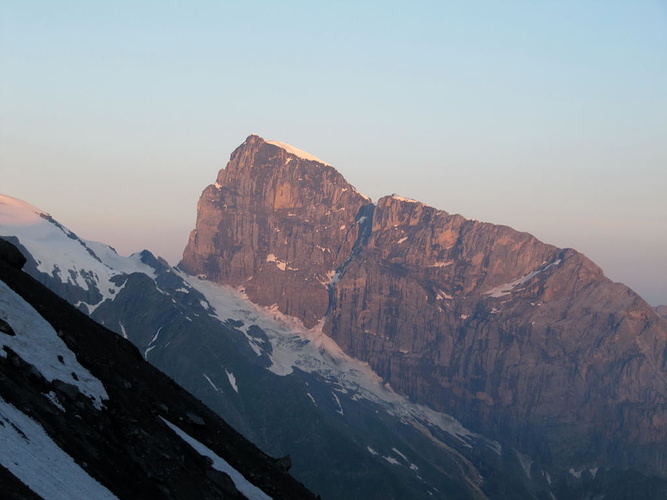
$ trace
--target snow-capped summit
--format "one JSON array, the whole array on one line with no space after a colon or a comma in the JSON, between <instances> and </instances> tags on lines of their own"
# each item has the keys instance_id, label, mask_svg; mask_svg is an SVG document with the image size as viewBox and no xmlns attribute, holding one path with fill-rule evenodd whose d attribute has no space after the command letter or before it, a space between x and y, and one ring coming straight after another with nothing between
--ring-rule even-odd
<instances>
[{"instance_id":1,"label":"snow-capped summit","mask_svg":"<svg viewBox=\"0 0 667 500\"><path fill-rule=\"evenodd\" d=\"M271 144L278 147L283 149L289 153L294 155L302 159L313 161L326 165L330 165L311 154L288 144L276 141L267 140L266 143Z\"/></svg>"},{"instance_id":2,"label":"snow-capped summit","mask_svg":"<svg viewBox=\"0 0 667 500\"><path fill-rule=\"evenodd\" d=\"M0 225L22 226L26 226L39 223L41 219L49 215L36 207L22 200L4 194L0 194Z\"/></svg>"},{"instance_id":3,"label":"snow-capped summit","mask_svg":"<svg viewBox=\"0 0 667 500\"><path fill-rule=\"evenodd\" d=\"M119 287L111 279L120 273L141 272L152 275L152 268L142 263L140 254L136 254L128 258L119 256L113 248L107 245L82 239L62 225L47 213L32 205L15 197L0 194L0 237L5 237L23 249L30 249L27 253L30 258L26 270L33 268L44 275L42 281L51 280L61 283L57 291L62 294L65 289L78 289L79 299L77 306L87 312L91 312L105 300L115 295Z\"/></svg>"}]
</instances>

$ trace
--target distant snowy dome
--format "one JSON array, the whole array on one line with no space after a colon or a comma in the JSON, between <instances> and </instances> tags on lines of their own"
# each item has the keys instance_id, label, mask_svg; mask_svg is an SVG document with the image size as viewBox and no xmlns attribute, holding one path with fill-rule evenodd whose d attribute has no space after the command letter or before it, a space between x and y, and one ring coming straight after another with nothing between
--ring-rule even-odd
<instances>
[{"instance_id":1,"label":"distant snowy dome","mask_svg":"<svg viewBox=\"0 0 667 500\"><path fill-rule=\"evenodd\" d=\"M49 215L38 208L19 199L6 195L0 194L0 225L4 225L18 227L30 225L44 221L40 214Z\"/></svg>"},{"instance_id":2,"label":"distant snowy dome","mask_svg":"<svg viewBox=\"0 0 667 500\"><path fill-rule=\"evenodd\" d=\"M275 141L265 141L266 143L274 145L284 150L289 153L306 160L315 161L322 164L330 166L329 164L310 154L304 151L287 144L281 142Z\"/></svg>"},{"instance_id":3,"label":"distant snowy dome","mask_svg":"<svg viewBox=\"0 0 667 500\"><path fill-rule=\"evenodd\" d=\"M422 204L424 204L418 201L413 199L400 196L395 193L390 196L394 199L405 202Z\"/></svg>"}]
</instances>

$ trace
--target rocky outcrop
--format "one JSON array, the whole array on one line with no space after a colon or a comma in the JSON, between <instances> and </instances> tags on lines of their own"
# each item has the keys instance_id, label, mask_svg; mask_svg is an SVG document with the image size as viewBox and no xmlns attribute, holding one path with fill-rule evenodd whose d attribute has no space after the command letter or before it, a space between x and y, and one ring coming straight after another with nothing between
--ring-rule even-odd
<instances>
[{"instance_id":1,"label":"rocky outcrop","mask_svg":"<svg viewBox=\"0 0 667 500\"><path fill-rule=\"evenodd\" d=\"M311 328L325 315L328 305L328 285L336 269L348 259L359 233L360 210L371 201L359 193L334 169L302 152L271 143L253 134L233 153L227 167L218 174L217 182L204 190L198 204L196 229L192 232L179 267L191 274L204 275L211 281L242 287L252 301L265 306L276 305L281 312L300 319Z\"/></svg>"},{"instance_id":2,"label":"rocky outcrop","mask_svg":"<svg viewBox=\"0 0 667 500\"><path fill-rule=\"evenodd\" d=\"M264 306L278 305L279 310L312 326L325 318L324 331L351 355L365 361L393 387L417 401L449 413L506 444L519 447L538 460L561 471L579 467L628 467L665 476L667 461L667 323L628 287L610 282L596 265L575 250L557 248L507 227L477 222L396 196L383 197L374 207L329 166L252 135L236 150L214 186L206 188L198 206L198 220L180 266L192 274L204 274L213 281L244 287L250 299Z\"/></svg>"},{"instance_id":3,"label":"rocky outcrop","mask_svg":"<svg viewBox=\"0 0 667 500\"><path fill-rule=\"evenodd\" d=\"M20 252L18 248L5 239L0 239L0 259L10 265L18 269L22 269L26 262L26 257Z\"/></svg>"}]
</instances>

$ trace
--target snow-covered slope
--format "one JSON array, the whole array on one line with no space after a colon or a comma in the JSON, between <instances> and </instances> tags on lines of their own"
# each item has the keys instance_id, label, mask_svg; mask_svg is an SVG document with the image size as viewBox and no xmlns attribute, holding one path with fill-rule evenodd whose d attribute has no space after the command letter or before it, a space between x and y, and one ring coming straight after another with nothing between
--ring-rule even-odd
<instances>
[{"instance_id":1,"label":"snow-covered slope","mask_svg":"<svg viewBox=\"0 0 667 500\"><path fill-rule=\"evenodd\" d=\"M128 258L120 257L112 247L100 243L82 240L77 235L60 224L47 213L19 199L0 194L0 237L9 237L26 249L32 259L28 265L28 270L32 264L35 271L44 275L42 281L61 284L59 292L75 286L83 292L74 304L86 312L91 312L104 301L113 297L118 291L120 287L112 281L113 277L121 273L142 272L153 275L152 269L141 262L141 254L135 254Z\"/></svg>"},{"instance_id":2,"label":"snow-covered slope","mask_svg":"<svg viewBox=\"0 0 667 500\"><path fill-rule=\"evenodd\" d=\"M82 314L21 270L22 262L15 247L0 239L0 497L21 499L162 498L167 499L268 498L295 498L311 500L316 497L287 474L276 459L266 455L236 432L209 409L140 357L136 348Z\"/></svg>"},{"instance_id":3,"label":"snow-covered slope","mask_svg":"<svg viewBox=\"0 0 667 500\"><path fill-rule=\"evenodd\" d=\"M117 498L79 466L72 457L62 450L38 423L0 397L0 465L4 466L33 491L43 497L55 500L90 499L112 499Z\"/></svg>"},{"instance_id":4,"label":"snow-covered slope","mask_svg":"<svg viewBox=\"0 0 667 500\"><path fill-rule=\"evenodd\" d=\"M496 441L488 441L465 428L451 416L433 410L423 405L411 403L406 397L398 394L364 363L349 356L331 339L322 332L322 325L307 330L300 321L282 314L275 308L263 308L248 301L242 293L232 288L205 281L179 272L182 278L205 296L212 308L212 314L222 321L232 318L245 324L238 329L243 331L259 357L267 350L256 343L257 339L251 332L252 328L260 327L270 340L271 348L267 354L271 361L266 369L280 376L287 376L295 370L316 374L334 387L332 395L337 398L336 393L344 393L354 400L365 400L384 407L389 413L418 426L433 426L456 437L467 446L472 438L476 438L479 443L486 442L489 447L499 452L500 446ZM338 399L339 414L344 415L344 410ZM317 405L317 401L313 397L313 404Z\"/></svg>"},{"instance_id":5,"label":"snow-covered slope","mask_svg":"<svg viewBox=\"0 0 667 500\"><path fill-rule=\"evenodd\" d=\"M6 346L35 368L47 381L59 380L76 386L80 392L91 398L98 409L102 407L103 401L109 398L102 383L79 363L75 355L58 336L52 326L46 321L24 300L9 288L4 282L0 282L0 319L7 324L11 325L14 335L0 335L0 357L7 357L7 352L2 348Z\"/></svg>"},{"instance_id":6,"label":"snow-covered slope","mask_svg":"<svg viewBox=\"0 0 667 500\"><path fill-rule=\"evenodd\" d=\"M317 162L325 165L329 165L313 155L295 147L288 144L277 141L265 141L269 144L271 144L285 150L285 151L298 157L304 159Z\"/></svg>"}]
</instances>

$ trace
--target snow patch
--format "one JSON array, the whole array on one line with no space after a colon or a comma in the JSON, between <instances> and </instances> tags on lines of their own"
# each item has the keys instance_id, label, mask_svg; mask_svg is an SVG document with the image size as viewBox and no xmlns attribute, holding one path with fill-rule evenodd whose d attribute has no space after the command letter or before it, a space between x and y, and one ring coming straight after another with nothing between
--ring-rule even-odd
<instances>
[{"instance_id":1,"label":"snow patch","mask_svg":"<svg viewBox=\"0 0 667 500\"><path fill-rule=\"evenodd\" d=\"M30 305L0 280L0 315L14 330L16 336L0 335L0 357L6 357L7 353L2 347L7 346L25 361L33 366L50 382L57 379L76 386L80 392L92 399L94 405L98 410L102 408L102 400L108 400L108 396L103 384L78 362L75 355L59 337L51 325Z\"/></svg>"},{"instance_id":2,"label":"snow patch","mask_svg":"<svg viewBox=\"0 0 667 500\"><path fill-rule=\"evenodd\" d=\"M411 203L422 204L419 201L409 198L402 197L394 193L391 196L393 199L405 202Z\"/></svg>"},{"instance_id":3,"label":"snow patch","mask_svg":"<svg viewBox=\"0 0 667 500\"><path fill-rule=\"evenodd\" d=\"M210 458L213 462L211 467L230 476L237 489L250 500L272 500L269 496L249 481L238 471L230 465L227 461L220 457L206 446L195 439L178 427L162 417L160 417L165 424L185 442L201 455Z\"/></svg>"},{"instance_id":4,"label":"snow patch","mask_svg":"<svg viewBox=\"0 0 667 500\"><path fill-rule=\"evenodd\" d=\"M144 353L144 359L148 360L148 355L156 346L155 344L164 325L163 324L156 332L149 343L147 348Z\"/></svg>"},{"instance_id":5,"label":"snow patch","mask_svg":"<svg viewBox=\"0 0 667 500\"><path fill-rule=\"evenodd\" d=\"M436 297L439 300L452 300L454 297L448 294L442 290L438 290Z\"/></svg>"},{"instance_id":6,"label":"snow patch","mask_svg":"<svg viewBox=\"0 0 667 500\"><path fill-rule=\"evenodd\" d=\"M64 412L66 411L65 409L60 402L58 398L56 393L54 391L50 391L50 392L45 394L45 396L55 407Z\"/></svg>"},{"instance_id":7,"label":"snow patch","mask_svg":"<svg viewBox=\"0 0 667 500\"><path fill-rule=\"evenodd\" d=\"M560 263L560 259L557 260L528 274L521 277L511 282L493 288L485 293L485 295L490 295L491 297L498 298L512 293L516 287L525 283L537 275Z\"/></svg>"},{"instance_id":8,"label":"snow patch","mask_svg":"<svg viewBox=\"0 0 667 500\"><path fill-rule=\"evenodd\" d=\"M111 492L85 472L80 466L51 439L42 426L0 397L0 463L38 495L51 500L90 499L117 499Z\"/></svg>"},{"instance_id":9,"label":"snow patch","mask_svg":"<svg viewBox=\"0 0 667 500\"><path fill-rule=\"evenodd\" d=\"M324 162L318 158L311 154L297 148L288 144L276 141L265 141L266 143L271 144L280 148L291 154L303 159L317 162L324 165L330 166L329 164Z\"/></svg>"},{"instance_id":10,"label":"snow patch","mask_svg":"<svg viewBox=\"0 0 667 500\"><path fill-rule=\"evenodd\" d=\"M119 322L119 326L121 331L121 334L123 338L128 339L127 331L126 330L122 322Z\"/></svg>"},{"instance_id":11,"label":"snow patch","mask_svg":"<svg viewBox=\"0 0 667 500\"><path fill-rule=\"evenodd\" d=\"M273 254L269 254L266 258L266 262L273 263L275 263L277 268L283 271L289 270L292 271L296 271L299 269L288 266L290 265L286 262L281 261Z\"/></svg>"},{"instance_id":12,"label":"snow patch","mask_svg":"<svg viewBox=\"0 0 667 500\"><path fill-rule=\"evenodd\" d=\"M528 479L531 479L531 468L534 461L528 456L516 450L515 451L516 455Z\"/></svg>"},{"instance_id":13,"label":"snow patch","mask_svg":"<svg viewBox=\"0 0 667 500\"><path fill-rule=\"evenodd\" d=\"M237 384L236 379L233 373L226 370L225 371L225 372L228 378L230 384L236 393L240 393L239 392Z\"/></svg>"},{"instance_id":14,"label":"snow patch","mask_svg":"<svg viewBox=\"0 0 667 500\"><path fill-rule=\"evenodd\" d=\"M247 326L239 329L245 332L251 346L253 337L246 332L250 325L256 325L265 332L272 346L269 370L278 376L290 375L296 368L308 373L315 373L348 391L352 399L364 399L384 407L391 414L400 418L408 425L413 425L436 442L438 438L429 432L428 428L437 428L458 438L464 446L471 446L471 439L478 439L499 454L501 448L497 442L488 440L468 430L452 417L422 405L411 403L407 398L396 393L367 364L349 356L329 337L322 331L324 320L311 329L307 329L299 320L283 315L276 305L268 308L258 306L250 302L242 292L233 288L212 283L177 271L180 277L205 296L215 311L214 316L223 322L232 317ZM334 273L332 284L337 279ZM257 355L266 355L264 351Z\"/></svg>"},{"instance_id":15,"label":"snow patch","mask_svg":"<svg viewBox=\"0 0 667 500\"><path fill-rule=\"evenodd\" d=\"M453 264L455 262L451 260L448 261L438 261L434 263L429 266L431 268L441 268L449 266Z\"/></svg>"},{"instance_id":16,"label":"snow patch","mask_svg":"<svg viewBox=\"0 0 667 500\"><path fill-rule=\"evenodd\" d=\"M344 415L344 412L341 404L339 399L335 393L333 391L332 393L333 397L337 403L338 409L335 411L341 415Z\"/></svg>"},{"instance_id":17,"label":"snow patch","mask_svg":"<svg viewBox=\"0 0 667 500\"><path fill-rule=\"evenodd\" d=\"M108 245L99 242L88 240L82 240L89 248L93 250L96 256L107 266L118 274L131 274L136 272L144 274L154 279L156 278L156 272L152 267L141 261L141 252L132 253L129 257L120 256L115 249Z\"/></svg>"},{"instance_id":18,"label":"snow patch","mask_svg":"<svg viewBox=\"0 0 667 500\"><path fill-rule=\"evenodd\" d=\"M223 391L219 389L211 379L204 373L202 373L202 374L207 381L216 392L224 393L223 392Z\"/></svg>"}]
</instances>

